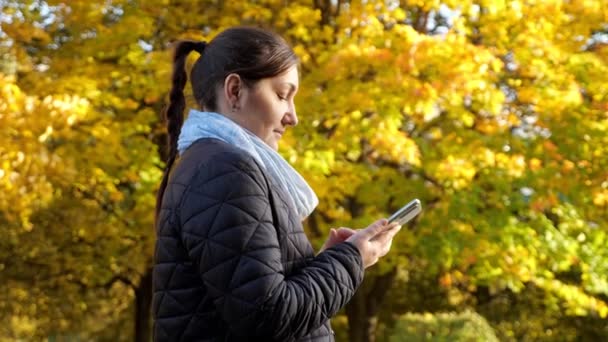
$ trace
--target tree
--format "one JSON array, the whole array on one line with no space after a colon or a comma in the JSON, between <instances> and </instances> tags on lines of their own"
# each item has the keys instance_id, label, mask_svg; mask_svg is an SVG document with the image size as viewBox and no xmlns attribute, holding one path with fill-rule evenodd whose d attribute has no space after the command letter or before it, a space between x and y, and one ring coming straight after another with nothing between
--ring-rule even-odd
<instances>
[{"instance_id":1,"label":"tree","mask_svg":"<svg viewBox=\"0 0 608 342\"><path fill-rule=\"evenodd\" d=\"M81 329L94 336L119 319L130 308L141 278L149 268L153 243L152 215L160 163L156 147L151 140L151 126L158 118L146 102L145 88L137 87L135 95L127 86L137 69L128 74L121 71L133 69L133 63L148 63L138 60L133 41L125 49L116 51L99 41L87 37L93 29L103 29L102 21L112 21L111 7L97 7L91 2L73 2L70 6L36 1L7 3L3 9L4 20L2 26L5 60L15 59L20 62L12 74L3 74L0 113L2 124L0 156L2 165L0 182L3 192L0 208L0 220L8 235L0 244L0 260L4 280L0 297L2 328L0 336L25 339L76 333ZM121 30L134 29L125 22Z\"/></svg>"},{"instance_id":2,"label":"tree","mask_svg":"<svg viewBox=\"0 0 608 342\"><path fill-rule=\"evenodd\" d=\"M604 198L606 154L601 147L605 141L605 60L588 47L599 45L599 35L606 26L606 10L600 10L599 2L565 5L558 2L530 5L495 2L448 3L428 2L413 7L377 4L351 5L340 13L351 27L338 30L337 44L318 57L319 65L306 77L301 97L310 126L304 123L297 136L312 136L321 132L320 139L299 140L299 149L317 151L316 160L326 160L324 173L331 176L329 184L323 179L321 210L328 224L336 221L360 227L375 217L392 211L414 196L421 196L427 208L412 233L401 234L395 251L378 273L390 274L393 267L423 266L427 272L438 275L440 285L476 296L478 287L488 287L493 294L506 288L517 293L530 283L542 288L552 311L562 307L571 315L607 317L606 298L605 255L606 215ZM379 298L369 295L358 296L352 305L365 308L348 317L367 319L368 323L356 321L351 340L373 340L374 308L379 307L385 291L373 291Z\"/></svg>"}]
</instances>

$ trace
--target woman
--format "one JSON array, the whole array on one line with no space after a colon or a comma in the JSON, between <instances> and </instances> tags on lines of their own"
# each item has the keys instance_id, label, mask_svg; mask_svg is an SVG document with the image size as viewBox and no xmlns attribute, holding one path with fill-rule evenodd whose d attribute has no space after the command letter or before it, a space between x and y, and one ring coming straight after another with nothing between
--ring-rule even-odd
<instances>
[{"instance_id":1,"label":"woman","mask_svg":"<svg viewBox=\"0 0 608 342\"><path fill-rule=\"evenodd\" d=\"M169 153L168 164L158 195L153 307L155 341L334 341L329 321L350 299L362 281L364 270L388 252L393 237L401 227L381 219L362 231L345 228L333 229L321 252L316 255L304 233L301 222L317 206L317 198L306 182L276 151L280 140L286 129L298 123L293 99L298 89L297 57L281 37L262 29L239 27L222 32L208 44L204 42L181 41L175 47L173 85L167 110ZM187 78L184 68L186 56L195 49L201 55L193 66L190 77L194 96L201 111L192 109L182 127L185 102L183 91Z\"/></svg>"}]
</instances>

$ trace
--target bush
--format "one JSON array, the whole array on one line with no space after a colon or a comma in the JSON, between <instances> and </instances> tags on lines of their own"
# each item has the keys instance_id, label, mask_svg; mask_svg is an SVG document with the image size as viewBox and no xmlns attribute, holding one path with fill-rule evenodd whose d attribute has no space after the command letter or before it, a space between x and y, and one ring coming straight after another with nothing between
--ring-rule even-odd
<instances>
[{"instance_id":1,"label":"bush","mask_svg":"<svg viewBox=\"0 0 608 342\"><path fill-rule=\"evenodd\" d=\"M476 313L472 312L461 312L463 313L415 314L409 313L401 316L396 322L389 339L390 342L415 341L467 341L499 342L492 328L483 317Z\"/></svg>"}]
</instances>

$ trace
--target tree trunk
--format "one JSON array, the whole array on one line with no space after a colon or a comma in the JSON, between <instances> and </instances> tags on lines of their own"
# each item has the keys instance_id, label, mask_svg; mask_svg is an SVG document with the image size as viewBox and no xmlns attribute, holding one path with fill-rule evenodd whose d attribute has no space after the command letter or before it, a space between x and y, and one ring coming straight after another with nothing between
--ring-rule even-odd
<instances>
[{"instance_id":1,"label":"tree trunk","mask_svg":"<svg viewBox=\"0 0 608 342\"><path fill-rule=\"evenodd\" d=\"M362 285L346 307L345 309L348 319L348 333L350 342L375 342L376 338L376 330L378 322L378 314L386 295L396 275L396 267L389 272L379 276L367 277Z\"/></svg>"},{"instance_id":2,"label":"tree trunk","mask_svg":"<svg viewBox=\"0 0 608 342\"><path fill-rule=\"evenodd\" d=\"M151 331L152 333L151 318L152 285L152 270L150 267L141 279L139 286L135 290L135 299L136 303L135 318L135 342L149 342L152 340Z\"/></svg>"},{"instance_id":3,"label":"tree trunk","mask_svg":"<svg viewBox=\"0 0 608 342\"><path fill-rule=\"evenodd\" d=\"M368 314L365 303L366 299L361 290L355 295L346 307L346 312L348 319L348 334L350 342L371 342L375 341L375 323L372 318Z\"/></svg>"}]
</instances>

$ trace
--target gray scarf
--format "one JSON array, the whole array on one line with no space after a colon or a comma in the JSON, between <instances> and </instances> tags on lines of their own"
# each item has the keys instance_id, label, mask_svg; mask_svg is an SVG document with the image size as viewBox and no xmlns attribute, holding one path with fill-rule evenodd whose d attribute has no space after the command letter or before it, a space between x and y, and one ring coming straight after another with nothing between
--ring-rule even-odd
<instances>
[{"instance_id":1,"label":"gray scarf","mask_svg":"<svg viewBox=\"0 0 608 342\"><path fill-rule=\"evenodd\" d=\"M313 190L299 173L276 151L266 144L260 138L223 115L212 112L203 112L191 109L188 116L183 125L178 141L178 150L181 155L196 140L203 138L216 138L246 151L269 173L272 178L284 191L290 197L299 216L303 220L314 210L318 203L318 199Z\"/></svg>"}]
</instances>

